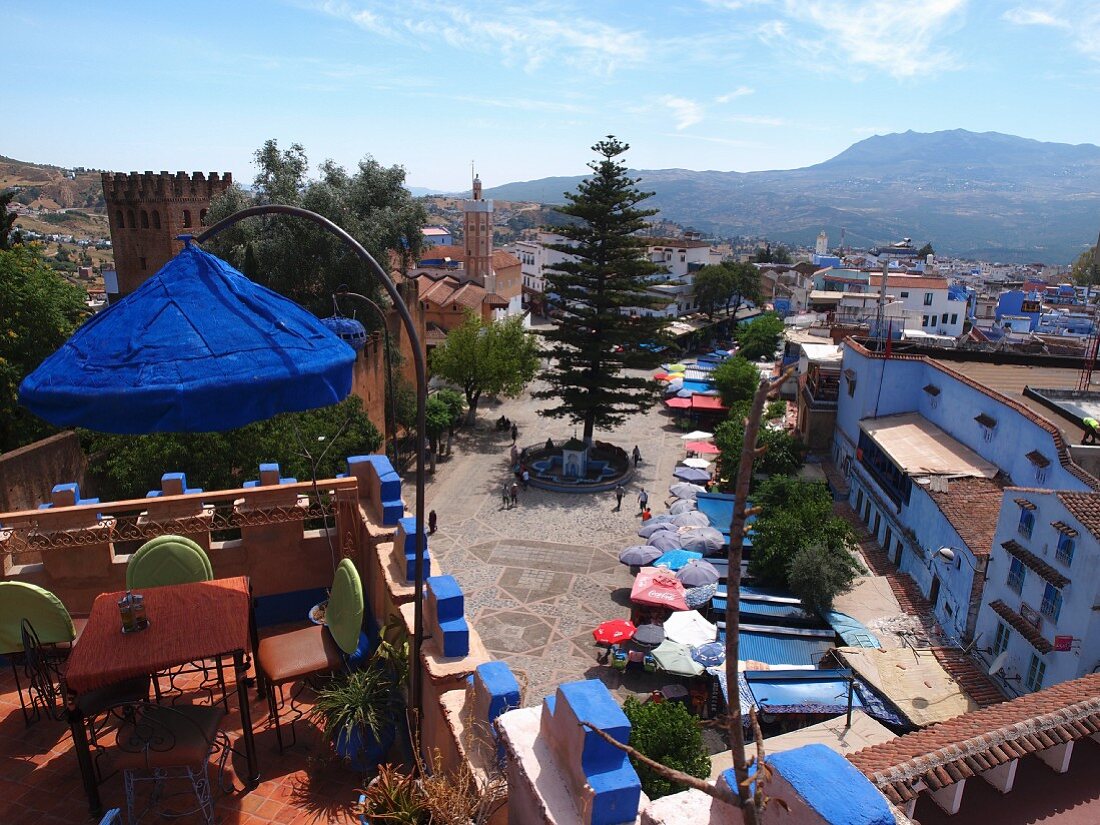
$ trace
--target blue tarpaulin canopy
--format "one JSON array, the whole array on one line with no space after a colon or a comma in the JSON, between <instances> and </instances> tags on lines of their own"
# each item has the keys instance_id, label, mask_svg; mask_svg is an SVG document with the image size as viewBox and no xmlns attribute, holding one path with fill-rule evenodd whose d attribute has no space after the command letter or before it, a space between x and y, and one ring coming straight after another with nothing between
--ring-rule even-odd
<instances>
[{"instance_id":1,"label":"blue tarpaulin canopy","mask_svg":"<svg viewBox=\"0 0 1100 825\"><path fill-rule=\"evenodd\" d=\"M22 382L19 401L37 415L58 426L79 426L112 433L187 432L228 430L284 412L310 409L337 403L350 393L355 352L306 310L290 300L251 281L222 260L190 244L133 293L90 320Z\"/></svg>"},{"instance_id":2,"label":"blue tarpaulin canopy","mask_svg":"<svg viewBox=\"0 0 1100 825\"><path fill-rule=\"evenodd\" d=\"M745 671L744 676L759 709L769 713L837 714L846 712L848 697L850 672L845 670L772 670L768 671ZM853 707L862 707L858 693L853 690Z\"/></svg>"}]
</instances>

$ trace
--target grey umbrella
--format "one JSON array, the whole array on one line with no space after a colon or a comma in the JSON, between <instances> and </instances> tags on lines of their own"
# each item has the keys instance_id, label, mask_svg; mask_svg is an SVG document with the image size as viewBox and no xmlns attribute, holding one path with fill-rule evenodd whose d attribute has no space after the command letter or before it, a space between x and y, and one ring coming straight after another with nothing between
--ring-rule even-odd
<instances>
[{"instance_id":1,"label":"grey umbrella","mask_svg":"<svg viewBox=\"0 0 1100 825\"><path fill-rule=\"evenodd\" d=\"M676 573L677 576L687 589L718 582L720 576L716 568L706 561L695 559L690 561Z\"/></svg>"},{"instance_id":2,"label":"grey umbrella","mask_svg":"<svg viewBox=\"0 0 1100 825\"><path fill-rule=\"evenodd\" d=\"M702 512L697 510L674 516L673 523L678 528L696 528L709 527L710 523L709 518Z\"/></svg>"},{"instance_id":3,"label":"grey umbrella","mask_svg":"<svg viewBox=\"0 0 1100 825\"><path fill-rule=\"evenodd\" d=\"M681 547L679 534L674 531L661 531L652 535L649 539L649 544L661 550L662 552L675 549L680 549Z\"/></svg>"},{"instance_id":4,"label":"grey umbrella","mask_svg":"<svg viewBox=\"0 0 1100 825\"><path fill-rule=\"evenodd\" d=\"M662 551L658 548L648 545L633 545L626 548L620 553L619 558L621 564L633 566L642 566L650 564L662 555Z\"/></svg>"},{"instance_id":5,"label":"grey umbrella","mask_svg":"<svg viewBox=\"0 0 1100 825\"><path fill-rule=\"evenodd\" d=\"M661 644L665 638L665 632L662 626L655 624L643 624L638 626L632 639L635 644L641 647L648 648L654 648Z\"/></svg>"},{"instance_id":6,"label":"grey umbrella","mask_svg":"<svg viewBox=\"0 0 1100 825\"><path fill-rule=\"evenodd\" d=\"M669 510L669 515L676 516L696 510L697 506L696 502L694 500L686 499L681 499L673 503Z\"/></svg>"},{"instance_id":7,"label":"grey umbrella","mask_svg":"<svg viewBox=\"0 0 1100 825\"><path fill-rule=\"evenodd\" d=\"M679 482L671 485L669 491L672 495L682 499L695 499L698 493L705 492L705 488L699 485L693 484L686 482Z\"/></svg>"},{"instance_id":8,"label":"grey umbrella","mask_svg":"<svg viewBox=\"0 0 1100 825\"><path fill-rule=\"evenodd\" d=\"M638 536L644 539L648 539L656 533L664 531L674 531L679 528L670 520L656 522L651 520L640 527L637 533Z\"/></svg>"},{"instance_id":9,"label":"grey umbrella","mask_svg":"<svg viewBox=\"0 0 1100 825\"><path fill-rule=\"evenodd\" d=\"M711 474L704 470L685 466L686 467L678 467L673 474L678 479L691 483L704 484L710 479Z\"/></svg>"},{"instance_id":10,"label":"grey umbrella","mask_svg":"<svg viewBox=\"0 0 1100 825\"><path fill-rule=\"evenodd\" d=\"M686 549L692 550L706 555L720 550L725 545L725 540L721 532L710 526L690 529L680 533L681 545Z\"/></svg>"}]
</instances>

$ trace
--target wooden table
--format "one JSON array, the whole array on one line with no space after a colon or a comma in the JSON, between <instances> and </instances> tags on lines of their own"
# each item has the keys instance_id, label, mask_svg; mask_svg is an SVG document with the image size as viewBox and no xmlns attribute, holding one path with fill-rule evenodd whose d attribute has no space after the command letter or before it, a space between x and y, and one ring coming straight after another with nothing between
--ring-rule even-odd
<instances>
[{"instance_id":1,"label":"wooden table","mask_svg":"<svg viewBox=\"0 0 1100 825\"><path fill-rule=\"evenodd\" d=\"M95 599L87 625L71 653L65 669L68 716L82 778L92 816L100 816L102 809L86 733L85 720L75 701L80 694L137 677L148 676L189 662L232 655L248 767L247 786L255 787L259 779L246 680L250 652L255 650L257 639L248 577L240 577L143 589L149 628L139 632L123 635L117 602L125 592L103 593Z\"/></svg>"}]
</instances>

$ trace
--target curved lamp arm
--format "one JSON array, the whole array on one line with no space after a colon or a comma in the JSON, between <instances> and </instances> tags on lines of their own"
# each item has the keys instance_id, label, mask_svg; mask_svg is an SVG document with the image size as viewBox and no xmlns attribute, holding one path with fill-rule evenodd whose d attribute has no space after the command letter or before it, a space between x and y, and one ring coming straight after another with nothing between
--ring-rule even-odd
<instances>
[{"instance_id":1,"label":"curved lamp arm","mask_svg":"<svg viewBox=\"0 0 1100 825\"><path fill-rule=\"evenodd\" d=\"M333 222L321 215L299 207L277 204L248 207L221 220L194 238L200 244L241 221L250 217L277 214L300 218L313 222L343 241L367 267L370 272L381 284L393 302L412 345L416 382L417 424L416 483L415 517L416 521L416 555L414 565L414 626L410 647L410 692L412 699L411 723L414 742L419 741L417 737L423 709L422 680L420 661L420 651L423 634L423 608L425 529L425 468L424 451L420 440L426 431L426 407L427 385L425 357L410 311L393 281L370 253L350 234Z\"/></svg>"}]
</instances>

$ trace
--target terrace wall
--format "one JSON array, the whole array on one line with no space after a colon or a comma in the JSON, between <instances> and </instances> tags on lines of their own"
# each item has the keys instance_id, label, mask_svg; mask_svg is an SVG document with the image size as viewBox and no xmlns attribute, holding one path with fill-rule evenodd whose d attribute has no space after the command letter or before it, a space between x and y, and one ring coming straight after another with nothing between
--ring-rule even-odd
<instances>
[{"instance_id":1,"label":"terrace wall","mask_svg":"<svg viewBox=\"0 0 1100 825\"><path fill-rule=\"evenodd\" d=\"M70 431L52 436L0 455L0 512L16 511L35 508L39 502L48 500L55 479L69 479L83 485L87 463L75 433Z\"/></svg>"}]
</instances>

